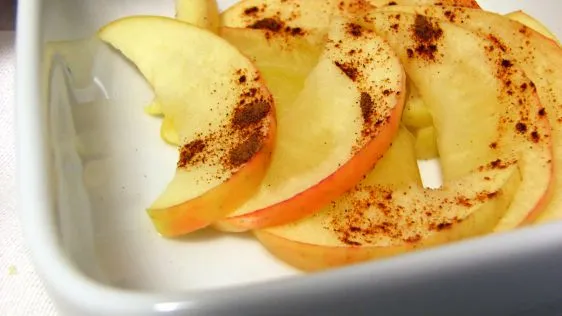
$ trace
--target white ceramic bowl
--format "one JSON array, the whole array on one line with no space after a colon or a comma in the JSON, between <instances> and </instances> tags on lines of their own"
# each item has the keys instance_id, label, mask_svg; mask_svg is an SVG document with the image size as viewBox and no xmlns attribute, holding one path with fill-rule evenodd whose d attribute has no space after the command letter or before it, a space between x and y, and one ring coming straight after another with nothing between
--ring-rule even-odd
<instances>
[{"instance_id":1,"label":"white ceramic bowl","mask_svg":"<svg viewBox=\"0 0 562 316\"><path fill-rule=\"evenodd\" d=\"M160 140L158 135L159 121L144 114L141 107L153 97L150 90L132 66L92 38L95 31L109 21L130 14L173 14L173 0L45 0L20 0L17 30L17 105L20 205L25 232L37 268L61 311L69 315L218 315L370 314L496 315L542 309L562 300L562 222L554 224L461 242L430 250L317 274L303 275L273 258L252 238L205 232L177 241L164 240L156 234L143 210L165 184L173 172L175 151ZM480 0L482 7L502 13L521 8L540 19L562 38L562 25L559 18L562 7L560 0ZM219 1L223 8L235 1Z\"/></svg>"}]
</instances>

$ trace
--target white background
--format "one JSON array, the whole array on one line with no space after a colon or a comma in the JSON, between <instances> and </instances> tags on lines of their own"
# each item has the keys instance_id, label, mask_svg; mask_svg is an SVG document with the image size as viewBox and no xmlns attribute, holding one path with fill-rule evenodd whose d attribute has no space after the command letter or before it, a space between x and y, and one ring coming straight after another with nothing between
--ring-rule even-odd
<instances>
[{"instance_id":1,"label":"white background","mask_svg":"<svg viewBox=\"0 0 562 316\"><path fill-rule=\"evenodd\" d=\"M0 31L0 316L56 315L56 312L35 272L28 256L28 251L24 243L19 221L16 211L14 128L14 120L13 116L14 110L13 82L15 58L14 47L14 32Z\"/></svg>"}]
</instances>

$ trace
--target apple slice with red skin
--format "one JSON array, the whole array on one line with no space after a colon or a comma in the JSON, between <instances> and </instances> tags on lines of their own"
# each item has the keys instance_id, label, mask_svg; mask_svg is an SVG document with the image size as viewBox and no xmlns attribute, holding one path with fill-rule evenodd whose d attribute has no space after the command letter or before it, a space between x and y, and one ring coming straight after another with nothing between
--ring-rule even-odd
<instances>
[{"instance_id":1,"label":"apple slice with red skin","mask_svg":"<svg viewBox=\"0 0 562 316\"><path fill-rule=\"evenodd\" d=\"M148 209L148 214L159 233L167 237L179 236L206 226L236 209L255 193L268 168L275 139L276 127L274 101L261 76L250 60L222 38L212 33L189 24L165 17L143 16L134 16L113 21L98 32L100 38L120 51L135 64L152 87L165 116L172 119L179 136L180 153L175 174L165 190Z\"/></svg>"},{"instance_id":2,"label":"apple slice with red skin","mask_svg":"<svg viewBox=\"0 0 562 316\"><path fill-rule=\"evenodd\" d=\"M372 168L387 149L398 130L405 97L405 75L399 61L384 40L358 25L339 18L332 26L324 50L304 82L304 86L291 103L285 103L274 93L277 103L278 134L277 143L270 166L258 193L226 218L214 224L218 229L229 231L241 231L278 225L294 221L319 211L324 206L356 185ZM261 34L250 47L265 46L276 47L275 37ZM283 76L299 76L292 64L272 65ZM259 65L266 65L269 54L249 56ZM272 91L283 91L277 86L286 83L267 81ZM288 55L299 53L299 49L290 50L291 46L286 46ZM232 30L244 36L245 29ZM278 40L282 43L288 38L283 37ZM272 70L262 69L267 74Z\"/></svg>"}]
</instances>

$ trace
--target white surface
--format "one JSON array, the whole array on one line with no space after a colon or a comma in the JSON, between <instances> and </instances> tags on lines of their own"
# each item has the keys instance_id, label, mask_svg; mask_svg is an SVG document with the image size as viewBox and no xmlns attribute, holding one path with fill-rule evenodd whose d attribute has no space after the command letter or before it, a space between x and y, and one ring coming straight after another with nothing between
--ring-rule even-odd
<instances>
[{"instance_id":1,"label":"white surface","mask_svg":"<svg viewBox=\"0 0 562 316\"><path fill-rule=\"evenodd\" d=\"M0 31L0 189L0 315L10 316L29 315L41 315L48 316L57 314L29 260L29 252L23 240L20 223L16 209L14 133L13 123L14 105L13 94L14 90L13 81L15 58L14 45L14 32Z\"/></svg>"},{"instance_id":2,"label":"white surface","mask_svg":"<svg viewBox=\"0 0 562 316\"><path fill-rule=\"evenodd\" d=\"M291 269L270 257L253 239L206 232L178 241L163 240L155 234L143 210L162 187L172 171L174 152L157 137L158 121L143 114L140 108L149 101L151 96L145 84L130 66L106 50L89 58L83 54L74 64L64 56L73 73L73 80L63 67L54 67L54 81L70 80L70 97L63 85L56 85L51 101L56 104L52 131L56 136L54 161L58 166L63 185L58 187L61 199L59 210L62 245L80 271L68 271L62 260L54 255L59 250L54 238L59 237L46 230L37 233L45 237L45 249L37 249L52 266L42 265L43 270L61 277L55 287L62 289L76 302L82 297L97 297L101 301L101 289L94 285L82 288L84 280L77 277L80 272L113 287L138 290L179 290L208 288L264 280L294 273ZM1 243L8 239L8 245L1 244L0 267L4 269L0 291L0 308L7 308L8 315L48 315L52 310L44 295L23 292L38 286L24 252L19 233L15 217L13 207L13 139L4 120L11 120L10 103L4 101L2 105L1 164L10 174L1 173L1 180L12 181L12 195L8 189L2 192ZM172 1L99 1L105 3L83 1L60 1L75 20L49 19L57 26L48 30L53 39L79 38L92 33L97 27L119 16L136 13L170 14ZM518 8L525 8L543 20L560 35L560 25L554 14L557 0L541 2L552 5L551 11L543 6L530 6L531 1L501 1L493 6L502 13ZM67 49L75 52L84 48L85 42ZM50 217L46 214L38 214L46 223ZM5 80L0 75L0 88L4 89ZM5 251L19 260L5 258ZM16 267L17 273L10 276L11 266ZM38 211L48 210L36 203ZM92 62L92 71L83 65ZM97 302L110 307L110 301ZM53 4L53 12L62 13ZM84 292L73 292L68 289L79 289ZM23 281L13 281L20 275ZM5 217L5 207L10 206ZM12 158L4 161L5 155Z\"/></svg>"}]
</instances>

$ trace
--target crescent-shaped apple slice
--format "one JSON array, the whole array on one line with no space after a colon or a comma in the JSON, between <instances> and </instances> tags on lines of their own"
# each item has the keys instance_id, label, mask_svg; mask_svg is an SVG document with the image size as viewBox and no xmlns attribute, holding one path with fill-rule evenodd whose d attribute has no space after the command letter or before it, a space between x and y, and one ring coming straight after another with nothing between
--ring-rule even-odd
<instances>
[{"instance_id":1,"label":"crescent-shaped apple slice","mask_svg":"<svg viewBox=\"0 0 562 316\"><path fill-rule=\"evenodd\" d=\"M437 190L424 189L419 178L413 137L403 128L375 168L361 183L318 213L305 219L285 225L254 231L257 238L273 255L298 268L307 271L316 271L399 254L414 250L433 246L490 232L507 209L520 182L519 173L515 165L499 170L488 166L479 171L452 182Z\"/></svg>"},{"instance_id":2,"label":"crescent-shaped apple slice","mask_svg":"<svg viewBox=\"0 0 562 316\"><path fill-rule=\"evenodd\" d=\"M148 212L157 230L164 236L178 236L203 227L233 211L255 193L268 167L275 139L276 125L274 113L274 101L261 76L251 62L234 47L217 35L194 26L173 19L161 17L139 16L124 18L113 22L101 29L98 34L100 38L120 51L133 62L151 85L165 115L173 119L181 144L176 173L166 189L150 207Z\"/></svg>"},{"instance_id":3,"label":"crescent-shaped apple slice","mask_svg":"<svg viewBox=\"0 0 562 316\"><path fill-rule=\"evenodd\" d=\"M274 94L277 102L278 135L277 144L270 166L258 193L226 218L215 224L220 230L240 231L283 224L296 220L318 211L324 206L357 184L370 170L387 149L398 130L405 97L405 75L398 59L382 38L354 23L337 19L332 26L324 50L304 82L302 90L295 96L293 102L285 103ZM290 65L281 65L277 70L295 74ZM261 45L266 45L274 39L261 35ZM274 87L275 82L268 82L273 91L282 91ZM287 38L280 38L281 44Z\"/></svg>"},{"instance_id":4,"label":"crescent-shaped apple slice","mask_svg":"<svg viewBox=\"0 0 562 316\"><path fill-rule=\"evenodd\" d=\"M472 172L479 166L491 163L499 165L516 160L520 162L522 182L506 216L516 226L540 214L550 201L554 187L554 171L551 127L544 112L544 106L538 96L535 83L529 78L503 46L492 40L451 23L412 13L375 11L365 19L380 35L385 37L400 57L409 77L415 84L432 114L437 136L437 140L444 181L457 179ZM476 14L481 10L472 10Z\"/></svg>"},{"instance_id":5,"label":"crescent-shaped apple slice","mask_svg":"<svg viewBox=\"0 0 562 316\"><path fill-rule=\"evenodd\" d=\"M541 116L549 120L552 131L552 137L540 137L541 141L546 139L552 141L554 165L553 184L551 191L551 198L546 209L529 207L513 208L500 222L495 231L505 231L524 224L528 224L534 221L542 223L554 220L562 220L562 71L562 49L558 43L521 24L501 15L480 10L473 10L465 8L441 7L393 7L384 9L415 12L453 23L461 27L478 33L482 36L493 41L501 52L509 60L522 69L529 78L529 83L520 83L519 89L527 88L537 92L543 107L533 109ZM538 184L544 182L538 173L531 176L536 187L542 187ZM527 134L541 136L541 133L534 133L534 129L528 129ZM538 167L541 160L537 160L533 164ZM521 195L521 199L527 199L531 196Z\"/></svg>"}]
</instances>

